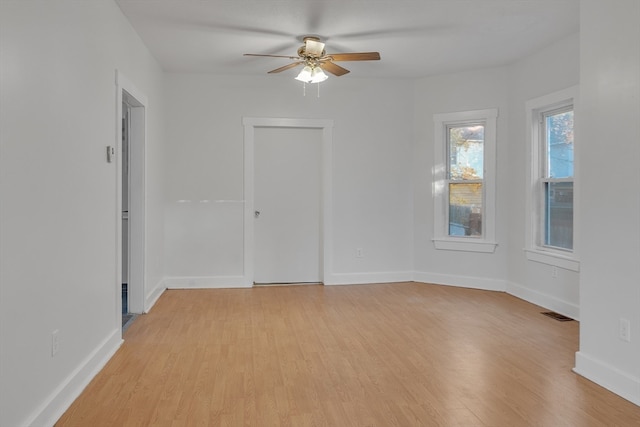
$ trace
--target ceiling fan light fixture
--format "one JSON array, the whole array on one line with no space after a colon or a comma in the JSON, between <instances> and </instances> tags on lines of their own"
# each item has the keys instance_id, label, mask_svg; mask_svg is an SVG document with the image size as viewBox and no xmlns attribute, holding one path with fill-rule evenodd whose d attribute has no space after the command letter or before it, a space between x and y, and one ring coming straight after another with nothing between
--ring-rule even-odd
<instances>
[{"instance_id":1,"label":"ceiling fan light fixture","mask_svg":"<svg viewBox=\"0 0 640 427\"><path fill-rule=\"evenodd\" d=\"M310 82L313 83L319 83L324 81L328 79L328 75L324 73L324 71L319 67L314 67L311 73L311 78Z\"/></svg>"},{"instance_id":2,"label":"ceiling fan light fixture","mask_svg":"<svg viewBox=\"0 0 640 427\"><path fill-rule=\"evenodd\" d=\"M301 71L295 79L306 83L310 83L312 78L313 69L308 65L306 65Z\"/></svg>"},{"instance_id":3,"label":"ceiling fan light fixture","mask_svg":"<svg viewBox=\"0 0 640 427\"><path fill-rule=\"evenodd\" d=\"M298 75L295 79L299 81L306 83L319 83L324 81L328 79L328 77L320 67L316 65L306 65Z\"/></svg>"},{"instance_id":4,"label":"ceiling fan light fixture","mask_svg":"<svg viewBox=\"0 0 640 427\"><path fill-rule=\"evenodd\" d=\"M304 45L299 47L297 51L297 56L278 55L268 54L243 54L246 56L287 58L294 61L288 64L267 72L270 73L279 73L304 64L303 70L297 75L296 80L306 83L320 83L328 78L326 72L336 76L341 76L349 73L349 70L335 63L345 61L365 61L380 60L380 56L379 52L328 53L325 50L325 45L318 36L304 36Z\"/></svg>"}]
</instances>

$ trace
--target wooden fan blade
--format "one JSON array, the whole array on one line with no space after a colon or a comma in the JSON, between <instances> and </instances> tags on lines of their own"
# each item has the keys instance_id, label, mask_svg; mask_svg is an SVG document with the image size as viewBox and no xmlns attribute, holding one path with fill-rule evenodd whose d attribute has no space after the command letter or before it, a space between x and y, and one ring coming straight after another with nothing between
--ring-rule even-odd
<instances>
[{"instance_id":1,"label":"wooden fan blade","mask_svg":"<svg viewBox=\"0 0 640 427\"><path fill-rule=\"evenodd\" d=\"M244 54L243 56L265 57L269 57L284 58L292 59L296 60L297 59L301 59L297 56L290 56L280 55L260 54Z\"/></svg>"},{"instance_id":2,"label":"wooden fan blade","mask_svg":"<svg viewBox=\"0 0 640 427\"><path fill-rule=\"evenodd\" d=\"M328 54L327 56L331 58L334 61L357 61L376 60L380 60L380 56L379 52L360 52L358 53L346 53Z\"/></svg>"},{"instance_id":3,"label":"wooden fan blade","mask_svg":"<svg viewBox=\"0 0 640 427\"><path fill-rule=\"evenodd\" d=\"M270 71L267 73L278 73L295 67L301 64L303 64L303 61L298 61L300 62L295 62Z\"/></svg>"},{"instance_id":4,"label":"wooden fan blade","mask_svg":"<svg viewBox=\"0 0 640 427\"><path fill-rule=\"evenodd\" d=\"M326 61L328 62L324 62L320 65L322 69L336 76L340 76L349 73L350 71L338 65L331 62L332 61Z\"/></svg>"}]
</instances>

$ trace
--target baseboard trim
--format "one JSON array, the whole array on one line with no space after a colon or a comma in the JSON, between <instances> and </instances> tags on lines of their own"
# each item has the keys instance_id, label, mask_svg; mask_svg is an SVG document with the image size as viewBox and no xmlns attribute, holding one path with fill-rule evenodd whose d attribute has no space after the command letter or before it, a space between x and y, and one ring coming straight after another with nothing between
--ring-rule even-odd
<instances>
[{"instance_id":1,"label":"baseboard trim","mask_svg":"<svg viewBox=\"0 0 640 427\"><path fill-rule=\"evenodd\" d=\"M450 275L422 272L414 272L413 279L417 282L427 283L448 286L485 290L505 292L507 287L506 281L498 279L490 279L477 277Z\"/></svg>"},{"instance_id":2,"label":"baseboard trim","mask_svg":"<svg viewBox=\"0 0 640 427\"><path fill-rule=\"evenodd\" d=\"M244 276L197 276L192 276L190 277L169 277L164 279L163 286L167 289L210 289L233 288L244 288L251 287L253 283L247 283Z\"/></svg>"},{"instance_id":3,"label":"baseboard trim","mask_svg":"<svg viewBox=\"0 0 640 427\"><path fill-rule=\"evenodd\" d=\"M506 291L510 294L526 301L543 307L569 317L576 320L580 320L580 310L579 305L565 301L551 295L539 292L511 282L508 282Z\"/></svg>"},{"instance_id":4,"label":"baseboard trim","mask_svg":"<svg viewBox=\"0 0 640 427\"><path fill-rule=\"evenodd\" d=\"M587 379L605 388L640 407L640 379L635 377L580 351L576 353L576 365L573 371Z\"/></svg>"},{"instance_id":5,"label":"baseboard trim","mask_svg":"<svg viewBox=\"0 0 640 427\"><path fill-rule=\"evenodd\" d=\"M144 313L148 313L155 304L162 294L167 288L164 284L164 279L159 281L151 292L149 292L145 299Z\"/></svg>"},{"instance_id":6,"label":"baseboard trim","mask_svg":"<svg viewBox=\"0 0 640 427\"><path fill-rule=\"evenodd\" d=\"M54 425L57 421L78 397L90 382L102 369L123 343L121 336L121 328L119 327L103 340L85 360L55 389L41 406L37 409L29 420L25 425L35 427L50 426Z\"/></svg>"},{"instance_id":7,"label":"baseboard trim","mask_svg":"<svg viewBox=\"0 0 640 427\"><path fill-rule=\"evenodd\" d=\"M389 283L404 282L413 280L413 272L407 271L403 271L399 272L384 272L362 273L344 273L332 274L329 278L325 278L324 283L326 285L341 285L364 284Z\"/></svg>"}]
</instances>

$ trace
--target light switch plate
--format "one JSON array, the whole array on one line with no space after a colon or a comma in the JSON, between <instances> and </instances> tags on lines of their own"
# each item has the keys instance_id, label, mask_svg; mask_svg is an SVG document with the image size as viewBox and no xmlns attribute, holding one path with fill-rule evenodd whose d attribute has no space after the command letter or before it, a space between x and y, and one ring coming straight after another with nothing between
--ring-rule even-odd
<instances>
[{"instance_id":1,"label":"light switch plate","mask_svg":"<svg viewBox=\"0 0 640 427\"><path fill-rule=\"evenodd\" d=\"M111 146L107 146L106 148L107 152L107 161L108 163L112 163L115 157L115 147Z\"/></svg>"}]
</instances>

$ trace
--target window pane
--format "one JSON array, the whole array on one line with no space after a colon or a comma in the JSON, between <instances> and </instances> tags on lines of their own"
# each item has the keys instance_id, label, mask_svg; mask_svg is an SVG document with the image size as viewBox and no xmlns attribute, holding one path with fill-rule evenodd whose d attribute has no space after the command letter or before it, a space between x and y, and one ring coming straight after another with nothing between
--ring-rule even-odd
<instances>
[{"instance_id":1,"label":"window pane","mask_svg":"<svg viewBox=\"0 0 640 427\"><path fill-rule=\"evenodd\" d=\"M481 183L449 183L449 236L475 236L477 237L482 235L482 207L483 195Z\"/></svg>"},{"instance_id":2,"label":"window pane","mask_svg":"<svg viewBox=\"0 0 640 427\"><path fill-rule=\"evenodd\" d=\"M568 111L549 115L545 117L547 152L547 178L566 178L573 177L574 155L573 111Z\"/></svg>"},{"instance_id":3,"label":"window pane","mask_svg":"<svg viewBox=\"0 0 640 427\"><path fill-rule=\"evenodd\" d=\"M573 239L573 182L561 182L557 183L545 182L545 238L544 245L567 249L572 249Z\"/></svg>"},{"instance_id":4,"label":"window pane","mask_svg":"<svg viewBox=\"0 0 640 427\"><path fill-rule=\"evenodd\" d=\"M483 152L484 140L484 125L465 125L465 126L448 127L449 173L449 179L453 181L476 180L483 178L483 162L484 156Z\"/></svg>"}]
</instances>

